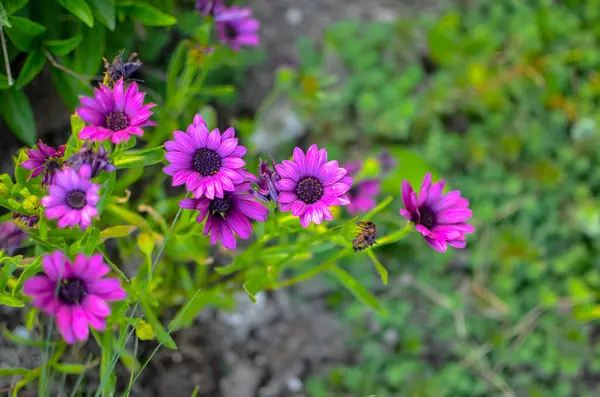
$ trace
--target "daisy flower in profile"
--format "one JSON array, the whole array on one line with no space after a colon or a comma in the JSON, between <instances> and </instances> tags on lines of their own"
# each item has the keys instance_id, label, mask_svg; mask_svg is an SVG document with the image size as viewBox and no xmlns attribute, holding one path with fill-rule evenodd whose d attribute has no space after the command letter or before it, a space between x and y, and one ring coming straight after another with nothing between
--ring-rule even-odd
<instances>
[{"instance_id":1,"label":"daisy flower in profile","mask_svg":"<svg viewBox=\"0 0 600 397\"><path fill-rule=\"evenodd\" d=\"M0 224L0 252L5 252L9 255L12 255L21 245L25 239L27 235L16 223L11 220L1 223Z\"/></svg>"},{"instance_id":2,"label":"daisy flower in profile","mask_svg":"<svg viewBox=\"0 0 600 397\"><path fill-rule=\"evenodd\" d=\"M19 165L25 169L34 170L30 176L29 179L36 177L43 173L42 185L53 185L55 173L63 168L65 145L61 145L57 150L45 144L40 140L37 145L37 149L30 149L26 150L26 154L30 158Z\"/></svg>"},{"instance_id":3,"label":"daisy flower in profile","mask_svg":"<svg viewBox=\"0 0 600 397\"><path fill-rule=\"evenodd\" d=\"M252 10L249 8L233 7L221 10L215 17L217 33L221 42L229 46L236 51L242 46L256 46L260 44L260 39L258 35L258 31L260 24L258 20L252 18Z\"/></svg>"},{"instance_id":4,"label":"daisy flower in profile","mask_svg":"<svg viewBox=\"0 0 600 397\"><path fill-rule=\"evenodd\" d=\"M275 185L275 182L281 179L280 177L269 164L269 163L261 158L259 160L258 173L258 177L249 172L246 173L247 178L256 185L256 190L251 190L257 197L266 202L273 201L271 202L277 203L279 193ZM271 156L271 162L274 168L275 161Z\"/></svg>"},{"instance_id":5,"label":"daisy flower in profile","mask_svg":"<svg viewBox=\"0 0 600 397\"><path fill-rule=\"evenodd\" d=\"M63 338L69 345L78 341L87 341L89 334L89 327L102 332L106 327L106 317L110 316L111 310L107 302L126 299L126 292L121 288L120 280L111 278L103 278L111 270L104 262L101 254L96 254L88 258L83 254L78 254L73 263L60 250L53 253L44 255L42 262L44 273L30 278L24 283L23 290L24 294L33 298L33 305L48 314L56 317L57 326Z\"/></svg>"},{"instance_id":6,"label":"daisy flower in profile","mask_svg":"<svg viewBox=\"0 0 600 397\"><path fill-rule=\"evenodd\" d=\"M280 209L284 212L292 211L292 215L300 217L301 225L306 228L312 222L320 225L323 220L332 220L333 217L329 207L339 205L349 205L350 201L346 194L350 190L353 180L350 176L346 176L347 170L339 167L337 161L327 161L327 153L326 149L319 150L316 145L312 145L306 154L297 146L293 151L293 161L285 160L281 164L274 166L281 180L274 182L279 192Z\"/></svg>"},{"instance_id":7,"label":"daisy flower in profile","mask_svg":"<svg viewBox=\"0 0 600 397\"><path fill-rule=\"evenodd\" d=\"M236 186L234 192L225 192L222 198L209 199L205 197L199 199L191 198L185 199L180 202L180 207L186 209L197 210L200 212L197 218L197 222L200 223L206 218L203 234L206 235L210 234L210 243L213 245L220 241L224 247L232 250L236 250L236 241L234 233L242 239L248 239L252 232L252 226L249 219L252 219L264 222L267 218L268 210L263 204L254 200L254 196L248 193L251 188L249 182L245 182Z\"/></svg>"},{"instance_id":8,"label":"daisy flower in profile","mask_svg":"<svg viewBox=\"0 0 600 397\"><path fill-rule=\"evenodd\" d=\"M100 143L98 150L94 150L93 146L86 142L81 150L73 155L66 161L66 165L76 171L80 169L82 165L86 164L90 166L91 174L91 178L95 178L97 176L103 171L108 172L112 172L116 170L116 168L112 163L105 148Z\"/></svg>"},{"instance_id":9,"label":"daisy flower in profile","mask_svg":"<svg viewBox=\"0 0 600 397\"><path fill-rule=\"evenodd\" d=\"M130 140L131 135L142 136L143 132L142 127L157 125L149 119L152 114L150 110L155 104L149 104L143 105L145 93L140 93L135 82L130 84L128 88L124 89L123 79L120 79L112 89L104 85L94 90L94 98L83 96L79 98L82 106L75 110L79 117L88 124L79 134L79 139L90 139L96 141L110 140L115 144Z\"/></svg>"},{"instance_id":10,"label":"daisy flower in profile","mask_svg":"<svg viewBox=\"0 0 600 397\"><path fill-rule=\"evenodd\" d=\"M217 128L209 133L206 125L201 115L196 115L192 124L188 126L186 133L179 131L174 132L175 140L165 142L166 153L165 157L171 164L164 168L165 174L173 176L172 185L176 186L185 184L188 191L192 192L196 198L206 197L211 200L215 198L223 198L226 192L233 192L237 184L244 182L244 172L241 168L246 164L242 158L247 151L245 147L238 145L238 139L234 137L234 128L229 128L222 135Z\"/></svg>"},{"instance_id":11,"label":"daisy flower in profile","mask_svg":"<svg viewBox=\"0 0 600 397\"><path fill-rule=\"evenodd\" d=\"M50 219L58 219L58 227L61 228L79 226L84 229L91 225L93 217L97 217L97 210L96 205L99 201L99 197L98 193L100 185L90 182L90 166L85 164L80 167L79 172L68 168L57 174L55 184L49 187L49 195L42 198L41 203L45 208L45 215Z\"/></svg>"},{"instance_id":12,"label":"daisy flower in profile","mask_svg":"<svg viewBox=\"0 0 600 397\"><path fill-rule=\"evenodd\" d=\"M380 192L380 187L381 183L379 179L364 179L356 184L348 191L347 196L351 202L347 208L349 214L365 213L376 206L376 198ZM342 166L347 170L347 175L354 177L359 172L362 167L362 162L351 161Z\"/></svg>"},{"instance_id":13,"label":"daisy flower in profile","mask_svg":"<svg viewBox=\"0 0 600 397\"><path fill-rule=\"evenodd\" d=\"M458 248L465 248L466 244L465 234L474 233L474 227L464 222L472 216L468 200L461 197L461 192L457 190L442 195L445 184L445 180L432 184L432 174L426 173L419 194L414 192L409 182L405 180L402 183L402 198L406 209L400 209L400 215L414 223L417 230L421 233L428 244L439 252L445 252L448 245Z\"/></svg>"}]
</instances>

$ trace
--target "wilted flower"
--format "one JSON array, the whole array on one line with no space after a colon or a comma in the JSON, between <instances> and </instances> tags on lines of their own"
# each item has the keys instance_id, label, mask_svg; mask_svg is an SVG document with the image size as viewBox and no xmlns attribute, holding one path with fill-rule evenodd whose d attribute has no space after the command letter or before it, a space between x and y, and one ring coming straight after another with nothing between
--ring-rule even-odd
<instances>
[{"instance_id":1,"label":"wilted flower","mask_svg":"<svg viewBox=\"0 0 600 397\"><path fill-rule=\"evenodd\" d=\"M264 222L267 218L268 210L263 204L254 200L254 196L248 193L250 186L249 181L236 186L235 191L231 192L225 192L224 197L220 198L209 199L204 197L199 199L191 198L185 199L180 202L180 207L185 209L198 210L200 213L197 218L199 224L206 218L203 234L206 235L210 234L210 242L213 246L217 241L221 241L223 246L232 250L236 249L236 241L234 233L242 239L248 239L252 232L252 226L248 218Z\"/></svg>"},{"instance_id":2,"label":"wilted flower","mask_svg":"<svg viewBox=\"0 0 600 397\"><path fill-rule=\"evenodd\" d=\"M373 179L364 179L357 183L348 191L347 195L351 203L347 206L348 213L353 214L362 213L368 211L376 206L375 198L379 195L381 183L379 179ZM347 175L354 177L359 172L362 167L362 162L351 161L342 166L347 170Z\"/></svg>"},{"instance_id":3,"label":"wilted flower","mask_svg":"<svg viewBox=\"0 0 600 397\"><path fill-rule=\"evenodd\" d=\"M281 179L275 183L279 193L280 210L286 212L292 210L292 215L300 217L302 227L308 227L311 221L317 224L321 223L323 219L332 221L333 217L329 207L339 205L347 205L351 203L346 194L351 187L353 181L351 177L345 176L347 172L345 168L340 168L337 161L327 161L327 154L326 149L319 150L316 145L312 145L305 155L301 148L295 147L293 154L293 161L285 160L281 164L274 166Z\"/></svg>"},{"instance_id":4,"label":"wilted flower","mask_svg":"<svg viewBox=\"0 0 600 397\"><path fill-rule=\"evenodd\" d=\"M12 255L16 249L18 249L21 245L27 234L15 223L11 220L1 223L0 224L0 251L5 251L8 255Z\"/></svg>"},{"instance_id":5,"label":"wilted flower","mask_svg":"<svg viewBox=\"0 0 600 397\"><path fill-rule=\"evenodd\" d=\"M201 15L206 16L215 16L218 12L222 10L223 8L222 0L197 0L196 5L196 9Z\"/></svg>"},{"instance_id":6,"label":"wilted flower","mask_svg":"<svg viewBox=\"0 0 600 397\"><path fill-rule=\"evenodd\" d=\"M36 226L38 224L39 220L39 216L35 215L26 215L17 213L13 213L13 220L16 224L21 225L25 227L32 228Z\"/></svg>"},{"instance_id":7,"label":"wilted flower","mask_svg":"<svg viewBox=\"0 0 600 397\"><path fill-rule=\"evenodd\" d=\"M229 128L222 135L217 128L209 133L206 125L201 115L196 115L192 124L187 127L187 133L180 131L174 131L175 140L165 142L166 153L165 158L172 164L163 168L166 174L173 176L172 186L185 184L188 191L192 192L196 198L205 197L209 199L224 197L224 192L231 192L235 190L235 186L244 181L244 174L241 168L246 164L242 158L247 151L245 147L238 145L238 139L234 137L234 128Z\"/></svg>"},{"instance_id":8,"label":"wilted flower","mask_svg":"<svg viewBox=\"0 0 600 397\"><path fill-rule=\"evenodd\" d=\"M155 104L149 104L143 105L145 93L139 93L137 83L132 83L125 91L122 78L115 85L113 89L103 85L94 91L94 98L82 96L80 100L82 107L76 109L77 114L88 124L79 134L79 138L101 141L110 139L115 144L129 140L131 135L143 136L142 127L157 125L153 122L148 120L152 114L150 110Z\"/></svg>"},{"instance_id":9,"label":"wilted flower","mask_svg":"<svg viewBox=\"0 0 600 397\"><path fill-rule=\"evenodd\" d=\"M33 305L49 315L55 316L58 328L64 340L69 344L73 344L78 340L83 341L87 340L89 335L89 327L103 332L106 327L106 317L110 316L111 310L107 302L126 299L126 292L121 288L120 280L111 278L102 278L111 270L104 262L101 254L95 254L88 259L84 254L78 254L75 261L71 262L61 251L44 255L42 262L44 274L32 277L24 283L23 293L34 298Z\"/></svg>"},{"instance_id":10,"label":"wilted flower","mask_svg":"<svg viewBox=\"0 0 600 397\"><path fill-rule=\"evenodd\" d=\"M41 201L42 205L46 208L45 215L50 219L59 219L58 224L58 228L72 227L79 225L83 230L92 224L92 217L96 217L98 213L96 206L99 200L98 192L101 185L93 184L90 180L90 166L85 164L80 167L79 171L75 171L67 168L57 175L55 185L50 186L49 191L50 195L44 197Z\"/></svg>"},{"instance_id":11,"label":"wilted flower","mask_svg":"<svg viewBox=\"0 0 600 397\"><path fill-rule=\"evenodd\" d=\"M20 164L22 167L33 171L29 178L30 179L38 176L43 173L42 185L49 185L53 184L55 173L63 168L65 145L61 145L57 150L45 144L40 140L37 145L38 149L29 149L25 151L29 158L30 159Z\"/></svg>"},{"instance_id":12,"label":"wilted flower","mask_svg":"<svg viewBox=\"0 0 600 397\"><path fill-rule=\"evenodd\" d=\"M247 173L247 176L252 182L256 184L258 188L256 190L252 189L253 192L261 199L265 201L272 201L276 203L278 202L278 198L279 192L274 183L281 179L279 175L274 170L266 161L259 159L258 178L251 173ZM271 156L271 163L274 167L275 161Z\"/></svg>"},{"instance_id":13,"label":"wilted flower","mask_svg":"<svg viewBox=\"0 0 600 397\"><path fill-rule=\"evenodd\" d=\"M258 31L260 24L258 20L252 18L252 10L249 8L232 7L221 11L215 17L217 33L221 42L229 46L234 50L238 50L240 46L256 46L260 44L260 39L258 35Z\"/></svg>"},{"instance_id":14,"label":"wilted flower","mask_svg":"<svg viewBox=\"0 0 600 397\"><path fill-rule=\"evenodd\" d=\"M397 160L391 155L389 151L385 150L380 153L378 160L381 170L382 175L384 175L392 171L397 165Z\"/></svg>"},{"instance_id":15,"label":"wilted flower","mask_svg":"<svg viewBox=\"0 0 600 397\"><path fill-rule=\"evenodd\" d=\"M421 233L428 244L439 252L446 252L448 244L456 248L464 248L466 244L465 234L474 233L474 227L464 222L472 216L468 200L461 197L461 192L457 190L442 195L445 184L444 180L431 185L432 178L431 174L427 173L422 183L420 193L417 195L408 181L404 180L402 184L402 196L405 208L399 210L402 216L415 224L416 229Z\"/></svg>"},{"instance_id":16,"label":"wilted flower","mask_svg":"<svg viewBox=\"0 0 600 397\"><path fill-rule=\"evenodd\" d=\"M94 178L99 175L101 171L112 172L117 168L111 164L111 161L105 148L100 143L98 150L94 150L92 145L86 143L80 151L72 155L66 162L67 166L77 171L81 168L82 165L86 164L90 166L91 174L91 178Z\"/></svg>"}]
</instances>

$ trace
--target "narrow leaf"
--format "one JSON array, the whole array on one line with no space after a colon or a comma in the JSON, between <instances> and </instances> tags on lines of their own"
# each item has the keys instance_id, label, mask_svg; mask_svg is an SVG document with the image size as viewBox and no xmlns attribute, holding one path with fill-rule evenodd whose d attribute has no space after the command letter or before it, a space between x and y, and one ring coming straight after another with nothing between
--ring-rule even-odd
<instances>
[{"instance_id":1,"label":"narrow leaf","mask_svg":"<svg viewBox=\"0 0 600 397\"><path fill-rule=\"evenodd\" d=\"M23 307L24 303L20 300L14 297L3 294L0 294L0 305L3 305L11 307Z\"/></svg>"},{"instance_id":2,"label":"narrow leaf","mask_svg":"<svg viewBox=\"0 0 600 397\"><path fill-rule=\"evenodd\" d=\"M31 50L20 72L16 85L17 88L21 88L29 83L40 73L46 62L46 57L44 53L40 47L37 47Z\"/></svg>"},{"instance_id":3,"label":"narrow leaf","mask_svg":"<svg viewBox=\"0 0 600 397\"><path fill-rule=\"evenodd\" d=\"M175 342L171 337L167 331L159 320L156 316L149 301L149 297L147 294L143 293L140 301L143 312L146 318L148 323L154 330L156 334L157 339L167 347L167 348L175 350L177 349Z\"/></svg>"},{"instance_id":4,"label":"narrow leaf","mask_svg":"<svg viewBox=\"0 0 600 397\"><path fill-rule=\"evenodd\" d=\"M382 313L383 309L380 305L375 296L372 295L367 289L348 273L344 270L336 266L332 266L329 270L356 298L365 304L378 312Z\"/></svg>"},{"instance_id":5,"label":"narrow leaf","mask_svg":"<svg viewBox=\"0 0 600 397\"><path fill-rule=\"evenodd\" d=\"M22 91L14 89L0 91L0 113L16 137L28 146L34 146L37 140L37 135L33 112L30 104L25 94Z\"/></svg>"},{"instance_id":6,"label":"narrow leaf","mask_svg":"<svg viewBox=\"0 0 600 397\"><path fill-rule=\"evenodd\" d=\"M380 262L377 258L375 254L372 250L367 250L367 254L371 259L375 265L377 271L381 278L382 283L385 285L389 284L388 283L388 273L386 269Z\"/></svg>"},{"instance_id":7,"label":"narrow leaf","mask_svg":"<svg viewBox=\"0 0 600 397\"><path fill-rule=\"evenodd\" d=\"M11 27L12 25L9 20L8 18L8 14L4 7L2 3L0 3L0 26L7 27Z\"/></svg>"},{"instance_id":8,"label":"narrow leaf","mask_svg":"<svg viewBox=\"0 0 600 397\"><path fill-rule=\"evenodd\" d=\"M155 164L161 162L164 158L164 151L162 147L157 147L149 149L140 151L131 150L131 151L125 152L120 156L114 160L114 163L117 168L127 168L134 167L147 166Z\"/></svg>"},{"instance_id":9,"label":"narrow leaf","mask_svg":"<svg viewBox=\"0 0 600 397\"><path fill-rule=\"evenodd\" d=\"M80 44L83 39L83 36L78 34L68 39L60 40L47 40L43 41L43 43L49 51L53 54L57 56L63 56L67 55L71 52Z\"/></svg>"},{"instance_id":10,"label":"narrow leaf","mask_svg":"<svg viewBox=\"0 0 600 397\"><path fill-rule=\"evenodd\" d=\"M58 0L59 3L70 12L77 17L83 22L90 28L94 26L94 20L92 12L85 0Z\"/></svg>"},{"instance_id":11,"label":"narrow leaf","mask_svg":"<svg viewBox=\"0 0 600 397\"><path fill-rule=\"evenodd\" d=\"M137 228L136 226L126 225L117 226L109 227L103 230L100 234L100 239L103 241L114 238L121 238L130 236Z\"/></svg>"},{"instance_id":12,"label":"narrow leaf","mask_svg":"<svg viewBox=\"0 0 600 397\"><path fill-rule=\"evenodd\" d=\"M10 16L9 20L13 27L5 29L7 34L15 46L22 51L28 51L31 47L34 38L45 32L46 28L44 26L25 18L13 16Z\"/></svg>"},{"instance_id":13,"label":"narrow leaf","mask_svg":"<svg viewBox=\"0 0 600 397\"><path fill-rule=\"evenodd\" d=\"M115 29L115 23L116 17L114 0L88 0L89 5L92 10L95 17L111 31Z\"/></svg>"},{"instance_id":14,"label":"narrow leaf","mask_svg":"<svg viewBox=\"0 0 600 397\"><path fill-rule=\"evenodd\" d=\"M169 26L174 24L178 21L175 17L164 13L150 4L145 3L138 1L134 3L118 6L122 9L126 11L128 15L138 20L147 26Z\"/></svg>"}]
</instances>

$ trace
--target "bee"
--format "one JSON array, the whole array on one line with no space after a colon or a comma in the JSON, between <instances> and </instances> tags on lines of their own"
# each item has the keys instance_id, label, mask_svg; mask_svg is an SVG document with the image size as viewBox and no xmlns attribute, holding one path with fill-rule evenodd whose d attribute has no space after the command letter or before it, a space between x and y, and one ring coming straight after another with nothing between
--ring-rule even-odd
<instances>
[{"instance_id":1,"label":"bee","mask_svg":"<svg viewBox=\"0 0 600 397\"><path fill-rule=\"evenodd\" d=\"M123 54L125 50L123 48L110 64L104 57L104 66L106 70L104 77L104 85L114 85L121 77L125 81L131 78L142 66L142 62L137 57L137 53L133 52L125 62L123 60Z\"/></svg>"},{"instance_id":2,"label":"bee","mask_svg":"<svg viewBox=\"0 0 600 397\"><path fill-rule=\"evenodd\" d=\"M377 227L373 222L367 221L356 222L360 229L359 233L353 241L353 247L354 251L360 251L365 249L375 244L377 244L375 240L377 236Z\"/></svg>"}]
</instances>

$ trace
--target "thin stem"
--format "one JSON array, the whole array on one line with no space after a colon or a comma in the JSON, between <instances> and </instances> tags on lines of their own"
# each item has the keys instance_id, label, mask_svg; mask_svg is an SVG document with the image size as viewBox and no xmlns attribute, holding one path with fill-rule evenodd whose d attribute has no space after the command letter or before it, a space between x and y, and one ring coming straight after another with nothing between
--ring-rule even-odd
<instances>
[{"instance_id":1,"label":"thin stem","mask_svg":"<svg viewBox=\"0 0 600 397\"><path fill-rule=\"evenodd\" d=\"M68 68L57 62L55 58L52 55L47 49L44 49L44 53L51 64L58 69L86 83L94 78L93 76L86 76L80 75L72 70Z\"/></svg>"},{"instance_id":2,"label":"thin stem","mask_svg":"<svg viewBox=\"0 0 600 397\"><path fill-rule=\"evenodd\" d=\"M3 53L7 75L8 82L9 86L13 86L13 81L10 66L10 62L9 62L5 39L2 26L0 26L0 37Z\"/></svg>"}]
</instances>

